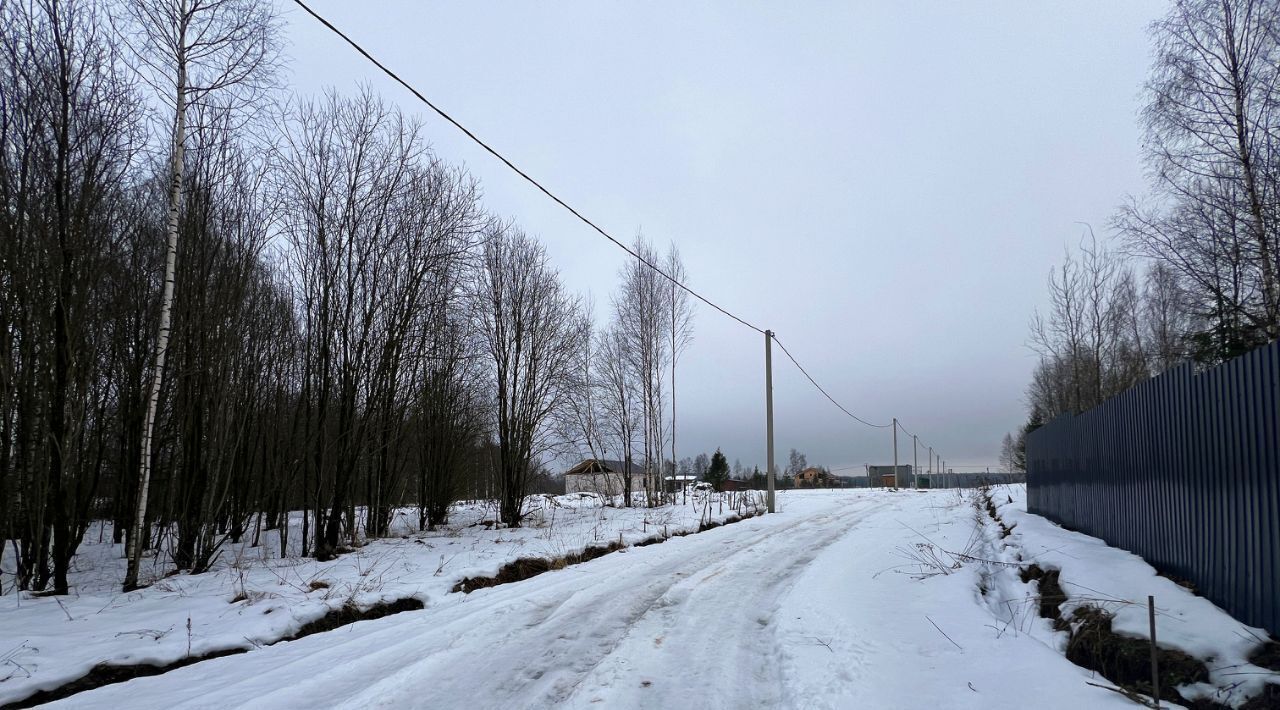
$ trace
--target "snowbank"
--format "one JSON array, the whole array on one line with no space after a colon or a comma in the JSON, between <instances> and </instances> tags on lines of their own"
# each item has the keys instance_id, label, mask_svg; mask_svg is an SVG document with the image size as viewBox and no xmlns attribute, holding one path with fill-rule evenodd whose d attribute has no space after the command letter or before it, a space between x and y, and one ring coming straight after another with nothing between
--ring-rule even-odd
<instances>
[{"instance_id":1,"label":"snowbank","mask_svg":"<svg viewBox=\"0 0 1280 710\"><path fill-rule=\"evenodd\" d=\"M1025 485L994 488L991 494L1001 519L1013 530L1008 540L1009 549L1021 555L1023 565L1034 562L1044 569L1060 569L1059 581L1068 600L1061 606L1063 617L1070 618L1075 609L1089 604L1113 614L1112 629L1122 635L1149 640L1147 596L1154 595L1157 614L1157 638L1160 646L1181 650L1207 663L1211 682L1182 688L1183 695L1191 700L1203 698L1234 707L1260 691L1266 682L1280 682L1280 674L1252 665L1247 658L1270 638L1266 631L1242 624L1217 606L1167 578L1158 575L1155 569L1140 557L1095 538L1065 529L1039 516L1027 513ZM1056 632L1061 644L1065 644L1066 633Z\"/></svg>"}]
</instances>

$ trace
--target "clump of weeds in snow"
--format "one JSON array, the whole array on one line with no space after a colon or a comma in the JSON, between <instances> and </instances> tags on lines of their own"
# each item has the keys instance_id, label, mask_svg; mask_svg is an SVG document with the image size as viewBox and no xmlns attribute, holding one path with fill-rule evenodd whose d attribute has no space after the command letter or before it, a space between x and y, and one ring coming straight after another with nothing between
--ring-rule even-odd
<instances>
[{"instance_id":1,"label":"clump of weeds in snow","mask_svg":"<svg viewBox=\"0 0 1280 710\"><path fill-rule=\"evenodd\" d=\"M149 637L154 641L158 641L173 630L173 625L167 629L162 631L153 629L142 629L131 631L123 631L115 634L116 639L122 636L137 636L139 639Z\"/></svg>"},{"instance_id":2,"label":"clump of weeds in snow","mask_svg":"<svg viewBox=\"0 0 1280 710\"><path fill-rule=\"evenodd\" d=\"M184 587L177 585L165 580L160 580L151 585L151 589L170 594L176 594L183 597L188 596Z\"/></svg>"},{"instance_id":3,"label":"clump of weeds in snow","mask_svg":"<svg viewBox=\"0 0 1280 710\"><path fill-rule=\"evenodd\" d=\"M593 523L588 536L590 540L597 541L610 536L609 523L608 515L605 508L602 507L597 509L593 516Z\"/></svg>"},{"instance_id":4,"label":"clump of weeds in snow","mask_svg":"<svg viewBox=\"0 0 1280 710\"><path fill-rule=\"evenodd\" d=\"M437 577L442 575L445 568L457 555L456 554L447 558L443 555L440 556L440 562L433 575Z\"/></svg>"},{"instance_id":5,"label":"clump of weeds in snow","mask_svg":"<svg viewBox=\"0 0 1280 710\"><path fill-rule=\"evenodd\" d=\"M246 590L236 595L231 601L232 605L241 602L245 602L247 606L251 606L263 600L279 598L279 595L265 591L251 590Z\"/></svg>"},{"instance_id":6,"label":"clump of weeds in snow","mask_svg":"<svg viewBox=\"0 0 1280 710\"><path fill-rule=\"evenodd\" d=\"M30 645L27 640L0 655L0 683L22 674L26 679L31 677L31 669L36 666L30 659L39 654L39 650Z\"/></svg>"},{"instance_id":7,"label":"clump of weeds in snow","mask_svg":"<svg viewBox=\"0 0 1280 710\"><path fill-rule=\"evenodd\" d=\"M910 547L898 546L895 550L896 555L907 560L908 564L893 568L894 571L910 574L913 579L920 580L939 575L948 575L961 568L961 561L944 550L928 542L916 543ZM902 567L908 568L905 572Z\"/></svg>"},{"instance_id":8,"label":"clump of weeds in snow","mask_svg":"<svg viewBox=\"0 0 1280 710\"><path fill-rule=\"evenodd\" d=\"M373 595L381 592L387 585L398 581L415 571L417 567L402 561L397 565L397 558L393 557L394 549L389 549L379 554L360 552L352 556L356 574L355 578L350 581L340 581L325 589L324 600L345 596L344 605L356 607L355 599L361 595ZM392 571L398 569L402 573L388 577ZM441 572L447 561L443 561L439 569Z\"/></svg>"},{"instance_id":9,"label":"clump of weeds in snow","mask_svg":"<svg viewBox=\"0 0 1280 710\"><path fill-rule=\"evenodd\" d=\"M546 540L541 546L542 554L551 559L561 559L586 547L592 540L597 539L598 531L598 524L588 532L582 531L571 533L558 532L553 536L548 536Z\"/></svg>"},{"instance_id":10,"label":"clump of weeds in snow","mask_svg":"<svg viewBox=\"0 0 1280 710\"><path fill-rule=\"evenodd\" d=\"M948 575L961 568L967 562L994 563L994 561L980 557L977 553L982 552L985 539L984 532L986 523L983 511L974 499L973 504L975 508L971 532L963 551L958 552L947 550L922 533L904 523L899 523L922 540L908 547L900 546L895 549L896 554L907 561L907 564L889 568L897 572L909 574L915 579L920 580L935 576ZM958 499L962 505L965 499L962 492L958 491Z\"/></svg>"},{"instance_id":11,"label":"clump of weeds in snow","mask_svg":"<svg viewBox=\"0 0 1280 710\"><path fill-rule=\"evenodd\" d=\"M539 511L536 527L540 528L544 531L540 534L545 536L549 541L555 530L556 507L552 507L548 516L546 509Z\"/></svg>"},{"instance_id":12,"label":"clump of weeds in snow","mask_svg":"<svg viewBox=\"0 0 1280 710\"><path fill-rule=\"evenodd\" d=\"M449 538L461 538L463 534L461 527L455 526L451 526L444 529L442 536Z\"/></svg>"},{"instance_id":13,"label":"clump of weeds in snow","mask_svg":"<svg viewBox=\"0 0 1280 710\"><path fill-rule=\"evenodd\" d=\"M651 515L651 524L656 526L660 525L665 527L670 525L674 518L674 510L669 509L661 509L653 511Z\"/></svg>"}]
</instances>

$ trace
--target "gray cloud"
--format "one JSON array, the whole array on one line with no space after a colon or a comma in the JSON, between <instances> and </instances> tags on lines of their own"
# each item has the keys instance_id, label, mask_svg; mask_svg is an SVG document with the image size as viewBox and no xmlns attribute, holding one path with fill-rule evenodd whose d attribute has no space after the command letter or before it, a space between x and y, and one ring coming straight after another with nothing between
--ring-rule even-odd
<instances>
[{"instance_id":1,"label":"gray cloud","mask_svg":"<svg viewBox=\"0 0 1280 710\"><path fill-rule=\"evenodd\" d=\"M1025 419L1021 394L1035 359L1025 347L1027 317L1043 301L1046 272L1088 221L1100 228L1124 195L1142 191L1136 111L1149 56L1145 26L1165 8L1159 0L1037 2L780 4L436 3L391 0L374 3L319 2L318 9L458 118L613 233L628 238L639 229L660 246L677 241L696 289L775 332L835 396L865 419L898 418L955 464L994 465L1001 437ZM484 182L486 206L542 238L565 279L605 309L624 254L579 224L405 95L301 12L288 14L294 85L304 93L331 86L350 91L362 80L423 118L438 154L469 169ZM703 307L696 312L696 338L680 367L681 455L722 447L730 459L764 463L762 337ZM889 431L861 428L825 401L788 363L774 358L778 455L794 445L812 462L837 467L891 459Z\"/></svg>"}]
</instances>

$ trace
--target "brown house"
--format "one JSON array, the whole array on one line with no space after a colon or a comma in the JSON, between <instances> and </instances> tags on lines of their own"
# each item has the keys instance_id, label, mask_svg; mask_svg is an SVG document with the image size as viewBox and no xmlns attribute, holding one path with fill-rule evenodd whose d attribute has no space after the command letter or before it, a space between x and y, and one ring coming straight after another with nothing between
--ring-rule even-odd
<instances>
[{"instance_id":1,"label":"brown house","mask_svg":"<svg viewBox=\"0 0 1280 710\"><path fill-rule=\"evenodd\" d=\"M914 486L912 466L908 464L901 464L896 467L889 465L870 465L867 470L871 486L879 485L883 487L910 487Z\"/></svg>"},{"instance_id":2,"label":"brown house","mask_svg":"<svg viewBox=\"0 0 1280 710\"><path fill-rule=\"evenodd\" d=\"M794 485L798 488L818 488L831 487L835 485L835 479L832 475L821 469L814 467L809 467L797 474L794 478Z\"/></svg>"}]
</instances>

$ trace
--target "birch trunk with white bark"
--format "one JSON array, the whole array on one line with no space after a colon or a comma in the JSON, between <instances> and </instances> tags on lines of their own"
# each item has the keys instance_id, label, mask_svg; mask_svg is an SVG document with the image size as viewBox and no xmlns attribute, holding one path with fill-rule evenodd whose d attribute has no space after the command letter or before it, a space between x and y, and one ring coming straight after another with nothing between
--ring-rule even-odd
<instances>
[{"instance_id":1,"label":"birch trunk with white bark","mask_svg":"<svg viewBox=\"0 0 1280 710\"><path fill-rule=\"evenodd\" d=\"M127 571L123 586L125 592L138 588L138 575L146 522L149 485L152 466L151 457L154 426L158 408L164 367L169 341L176 266L180 200L182 191L184 166L183 157L185 137L186 79L185 68L179 65L173 133L171 177L168 209L166 262L156 351L142 434L136 511L129 539Z\"/></svg>"}]
</instances>

